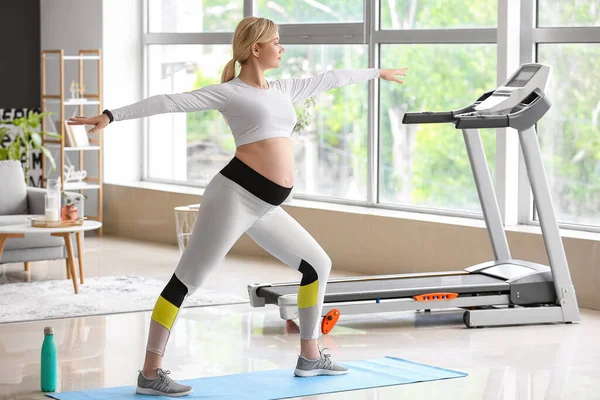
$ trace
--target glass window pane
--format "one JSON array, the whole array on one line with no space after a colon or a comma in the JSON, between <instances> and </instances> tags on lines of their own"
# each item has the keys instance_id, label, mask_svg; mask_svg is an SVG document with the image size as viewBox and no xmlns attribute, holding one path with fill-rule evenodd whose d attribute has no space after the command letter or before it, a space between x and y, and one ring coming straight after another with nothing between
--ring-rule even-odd
<instances>
[{"instance_id":1,"label":"glass window pane","mask_svg":"<svg viewBox=\"0 0 600 400\"><path fill-rule=\"evenodd\" d=\"M554 205L559 221L589 225L600 225L600 82L597 78L598 64L600 57L600 44L538 44L538 62L551 66L552 70L546 92L552 104L552 108L548 112L538 123L538 135Z\"/></svg>"},{"instance_id":2,"label":"glass window pane","mask_svg":"<svg viewBox=\"0 0 600 400\"><path fill-rule=\"evenodd\" d=\"M453 124L405 125L401 123L404 112L409 112L454 110L472 103L483 93L496 87L496 45L490 44L425 45L381 45L381 68L395 68L410 64L404 86L380 80L380 114L379 201L385 203L474 212L481 210L461 130L455 129ZM495 163L495 130L482 130L481 135L493 178ZM399 66L398 60L411 60Z\"/></svg>"},{"instance_id":3,"label":"glass window pane","mask_svg":"<svg viewBox=\"0 0 600 400\"><path fill-rule=\"evenodd\" d=\"M243 17L243 0L148 0L148 26L150 32L174 32L178 33L191 32L213 32L234 31L237 24Z\"/></svg>"},{"instance_id":4,"label":"glass window pane","mask_svg":"<svg viewBox=\"0 0 600 400\"><path fill-rule=\"evenodd\" d=\"M600 3L596 0L579 0L575 1L553 0L538 0L538 26L543 27L572 27L595 26L600 26Z\"/></svg>"},{"instance_id":5,"label":"glass window pane","mask_svg":"<svg viewBox=\"0 0 600 400\"><path fill-rule=\"evenodd\" d=\"M293 133L296 172L295 193L359 200L366 200L367 172L367 139L368 83L364 82L331 90L314 97L314 105L310 100L303 104L295 104L299 122L303 127ZM316 75L329 69L340 68L367 68L367 46L357 45L286 45L281 69L267 71L267 79L298 78Z\"/></svg>"},{"instance_id":6,"label":"glass window pane","mask_svg":"<svg viewBox=\"0 0 600 400\"><path fill-rule=\"evenodd\" d=\"M148 177L152 179L161 179L195 183L204 185L232 158L235 151L235 144L230 130L220 113L216 110L193 113L179 113L155 115L148 119ZM223 67L232 58L231 45L150 45L148 51L149 95L179 93L199 88L211 84L219 83Z\"/></svg>"},{"instance_id":7,"label":"glass window pane","mask_svg":"<svg viewBox=\"0 0 600 400\"><path fill-rule=\"evenodd\" d=\"M476 1L454 0L381 0L380 6L381 18L381 29L429 29L452 28L491 28L497 26L497 0L482 0Z\"/></svg>"},{"instance_id":8,"label":"glass window pane","mask_svg":"<svg viewBox=\"0 0 600 400\"><path fill-rule=\"evenodd\" d=\"M363 22L363 1L351 0L321 0L317 1L297 0L258 0L257 3L258 16L271 19L278 24L293 23L293 24L304 23L338 23Z\"/></svg>"}]
</instances>

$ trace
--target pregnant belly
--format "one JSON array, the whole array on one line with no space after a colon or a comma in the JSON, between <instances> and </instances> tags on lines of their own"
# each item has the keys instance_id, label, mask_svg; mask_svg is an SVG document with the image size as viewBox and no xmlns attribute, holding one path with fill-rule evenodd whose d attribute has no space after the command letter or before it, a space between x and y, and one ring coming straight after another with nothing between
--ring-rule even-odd
<instances>
[{"instance_id":1,"label":"pregnant belly","mask_svg":"<svg viewBox=\"0 0 600 400\"><path fill-rule=\"evenodd\" d=\"M295 173L292 142L290 138L271 138L240 146L236 150L236 157L261 175L283 187L289 188L293 187Z\"/></svg>"}]
</instances>

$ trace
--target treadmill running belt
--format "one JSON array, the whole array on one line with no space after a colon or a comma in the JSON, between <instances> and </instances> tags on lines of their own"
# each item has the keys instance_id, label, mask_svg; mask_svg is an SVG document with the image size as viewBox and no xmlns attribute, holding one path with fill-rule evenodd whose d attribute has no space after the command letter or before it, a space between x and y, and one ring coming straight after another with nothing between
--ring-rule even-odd
<instances>
[{"instance_id":1,"label":"treadmill running belt","mask_svg":"<svg viewBox=\"0 0 600 400\"><path fill-rule=\"evenodd\" d=\"M329 282L326 290L325 303L411 297L417 295L436 292L450 292L462 294L500 292L508 292L511 286L504 280L480 274L470 274L466 275L430 277L420 278L406 278L341 282ZM280 286L262 287L257 290L257 295L263 298L270 304L277 304L277 299L281 296L289 294L297 294L299 285L290 285L288 286Z\"/></svg>"}]
</instances>

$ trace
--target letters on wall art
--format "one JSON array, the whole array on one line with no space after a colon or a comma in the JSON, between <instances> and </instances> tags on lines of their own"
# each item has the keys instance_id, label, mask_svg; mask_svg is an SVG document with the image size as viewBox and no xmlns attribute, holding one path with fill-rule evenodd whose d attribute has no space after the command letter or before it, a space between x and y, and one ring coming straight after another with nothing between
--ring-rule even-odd
<instances>
[{"instance_id":1,"label":"letters on wall art","mask_svg":"<svg viewBox=\"0 0 600 400\"><path fill-rule=\"evenodd\" d=\"M42 159L41 151L32 149L30 154L31 158L31 165L29 177L29 186L42 187ZM0 108L0 121L9 121L26 116L31 110L35 113L40 113L40 108ZM12 132L5 136L0 143L0 148L5 148L14 142L16 133L14 126L0 123L0 127L7 127ZM25 148L22 146L22 156L21 163L25 164Z\"/></svg>"}]
</instances>

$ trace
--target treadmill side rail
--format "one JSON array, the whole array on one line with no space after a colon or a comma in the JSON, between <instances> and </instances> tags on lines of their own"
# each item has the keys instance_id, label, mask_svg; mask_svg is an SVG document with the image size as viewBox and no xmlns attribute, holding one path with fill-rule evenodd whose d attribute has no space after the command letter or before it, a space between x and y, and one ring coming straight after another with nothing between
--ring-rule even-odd
<instances>
[{"instance_id":1,"label":"treadmill side rail","mask_svg":"<svg viewBox=\"0 0 600 400\"><path fill-rule=\"evenodd\" d=\"M504 309L480 310L466 311L464 320L466 325L470 327L503 326L550 323L567 323L580 321L577 319L565 320L560 306L550 307L546 306L544 307L510 308Z\"/></svg>"},{"instance_id":2,"label":"treadmill side rail","mask_svg":"<svg viewBox=\"0 0 600 400\"><path fill-rule=\"evenodd\" d=\"M266 303L264 298L259 296L257 293L257 290L262 287L268 287L272 285L268 284L249 284L248 288L250 303L252 307L265 307Z\"/></svg>"},{"instance_id":3,"label":"treadmill side rail","mask_svg":"<svg viewBox=\"0 0 600 400\"><path fill-rule=\"evenodd\" d=\"M408 311L446 309L472 307L505 305L509 303L509 295L486 295L484 296L469 296L461 297L451 300L432 301L424 303L408 298L377 302L373 301L367 302L349 302L325 303L323 307L322 316L324 316L330 311L334 309L338 309L342 315L347 314L379 313ZM297 295L286 295L279 298L280 317L285 320L289 320L298 318L297 305Z\"/></svg>"}]
</instances>

